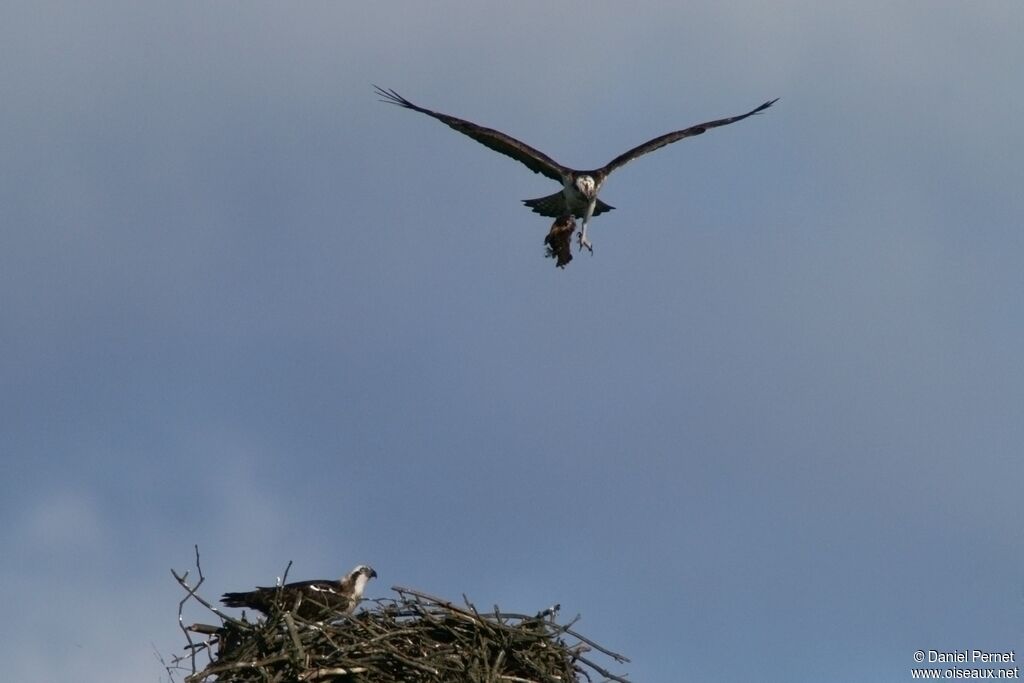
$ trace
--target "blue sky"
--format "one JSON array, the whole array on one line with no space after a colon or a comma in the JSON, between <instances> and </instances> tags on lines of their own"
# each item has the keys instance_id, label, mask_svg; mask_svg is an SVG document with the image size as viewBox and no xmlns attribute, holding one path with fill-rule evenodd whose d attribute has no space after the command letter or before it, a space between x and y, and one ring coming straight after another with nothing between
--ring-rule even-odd
<instances>
[{"instance_id":1,"label":"blue sky","mask_svg":"<svg viewBox=\"0 0 1024 683\"><path fill-rule=\"evenodd\" d=\"M636 680L907 680L914 649L1020 650L1024 624L1024 461L1024 232L1020 3L715 3L463 5L459 4L10 2L0 12L0 372L4 601L17 623L0 645L10 680L166 681L156 657L180 651L172 568L187 569L199 544L209 597L273 581L292 560L291 579L337 576L362 561L380 572L367 594L382 597L396 584L522 612L560 602L586 634L634 659L625 670ZM377 102L371 83L393 88L417 103L510 132L569 166L594 167L654 135L782 98L767 114L661 150L613 174L601 196L618 209L592 222L594 249L560 272L541 255L548 224L519 202L554 191L555 185L428 118Z\"/></svg>"}]
</instances>

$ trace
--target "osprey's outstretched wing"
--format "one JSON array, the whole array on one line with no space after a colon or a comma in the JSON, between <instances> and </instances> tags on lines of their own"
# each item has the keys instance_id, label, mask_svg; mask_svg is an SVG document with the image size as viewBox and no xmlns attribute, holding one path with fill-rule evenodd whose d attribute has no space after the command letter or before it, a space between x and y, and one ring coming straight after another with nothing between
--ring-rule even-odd
<instances>
[{"instance_id":1,"label":"osprey's outstretched wing","mask_svg":"<svg viewBox=\"0 0 1024 683\"><path fill-rule=\"evenodd\" d=\"M409 101L393 90L386 90L378 86L374 86L378 95L382 97L382 101L398 105L430 116L493 150L517 160L524 164L531 170L561 183L565 174L571 172L540 151L514 138L499 131L481 126L465 120L421 107Z\"/></svg>"},{"instance_id":2,"label":"osprey's outstretched wing","mask_svg":"<svg viewBox=\"0 0 1024 683\"><path fill-rule=\"evenodd\" d=\"M777 98L761 105L750 112L740 115L702 123L677 131L668 133L652 139L625 152L616 157L598 172L606 176L614 170L624 165L630 161L674 142L703 133L709 129L734 123L761 112L779 100Z\"/></svg>"}]
</instances>

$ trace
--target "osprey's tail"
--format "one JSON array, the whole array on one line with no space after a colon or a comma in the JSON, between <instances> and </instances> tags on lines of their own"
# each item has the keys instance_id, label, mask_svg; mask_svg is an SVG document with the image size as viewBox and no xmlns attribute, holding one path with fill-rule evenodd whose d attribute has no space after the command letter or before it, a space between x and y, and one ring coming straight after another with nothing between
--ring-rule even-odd
<instances>
[{"instance_id":1,"label":"osprey's tail","mask_svg":"<svg viewBox=\"0 0 1024 683\"><path fill-rule=\"evenodd\" d=\"M276 589L257 588L257 590L246 592L235 592L222 594L221 602L228 607L247 608L257 610L264 613L268 613L273 605Z\"/></svg>"},{"instance_id":2,"label":"osprey's tail","mask_svg":"<svg viewBox=\"0 0 1024 683\"><path fill-rule=\"evenodd\" d=\"M565 215L566 203L562 191L560 191L548 196L527 200L522 200L524 204L532 209L532 211L543 216L557 218ZM596 201L593 217L605 212L615 208L605 203L598 198ZM582 212L577 212L573 215L578 218L583 218Z\"/></svg>"}]
</instances>

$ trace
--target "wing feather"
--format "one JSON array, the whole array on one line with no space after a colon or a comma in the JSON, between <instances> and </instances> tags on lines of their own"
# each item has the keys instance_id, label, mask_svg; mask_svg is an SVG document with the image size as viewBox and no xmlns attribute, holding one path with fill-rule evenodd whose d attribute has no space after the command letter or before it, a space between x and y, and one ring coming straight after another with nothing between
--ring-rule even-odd
<instances>
[{"instance_id":1,"label":"wing feather","mask_svg":"<svg viewBox=\"0 0 1024 683\"><path fill-rule=\"evenodd\" d=\"M453 129L473 139L491 149L521 162L531 170L559 182L569 170L538 150L502 132L475 124L469 121L418 106L401 96L395 91L374 86L378 95L382 97L381 101L398 105L430 116L444 123Z\"/></svg>"},{"instance_id":2,"label":"wing feather","mask_svg":"<svg viewBox=\"0 0 1024 683\"><path fill-rule=\"evenodd\" d=\"M668 133L652 139L625 152L615 158L600 170L605 176L630 161L667 145L686 138L701 134L710 129L734 123L761 112L767 109L779 99L777 98L761 105L750 112L740 115L707 122L695 125L688 128Z\"/></svg>"}]
</instances>

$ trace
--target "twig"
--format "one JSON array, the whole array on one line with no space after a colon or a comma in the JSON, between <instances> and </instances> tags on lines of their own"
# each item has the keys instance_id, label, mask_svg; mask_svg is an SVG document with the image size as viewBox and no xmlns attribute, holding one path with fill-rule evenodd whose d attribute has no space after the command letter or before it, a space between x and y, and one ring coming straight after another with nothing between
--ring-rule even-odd
<instances>
[{"instance_id":1,"label":"twig","mask_svg":"<svg viewBox=\"0 0 1024 683\"><path fill-rule=\"evenodd\" d=\"M612 674L595 663L581 656L576 658L577 659L607 678L622 683L632 683L624 678Z\"/></svg>"},{"instance_id":2,"label":"twig","mask_svg":"<svg viewBox=\"0 0 1024 683\"><path fill-rule=\"evenodd\" d=\"M186 596L179 601L178 606L178 619L179 627L185 635L189 650L190 650L191 669L193 676L196 672L196 649L188 629L184 626L183 611L184 606L189 599L194 598L201 599L196 597L196 592L201 585L205 580L202 573L199 554L198 545L194 545L196 570L199 576L199 580L194 587L189 587L187 583L188 571L180 576L172 569L172 574L181 586L186 589Z\"/></svg>"},{"instance_id":3,"label":"twig","mask_svg":"<svg viewBox=\"0 0 1024 683\"><path fill-rule=\"evenodd\" d=\"M306 654L298 635L293 617L291 612L285 612L283 616L288 629L291 640L301 661L306 661Z\"/></svg>"},{"instance_id":4,"label":"twig","mask_svg":"<svg viewBox=\"0 0 1024 683\"><path fill-rule=\"evenodd\" d=\"M561 631L589 645L597 650L621 663L629 663L631 660L623 655L614 652L603 647L592 640L568 628L565 628Z\"/></svg>"},{"instance_id":5,"label":"twig","mask_svg":"<svg viewBox=\"0 0 1024 683\"><path fill-rule=\"evenodd\" d=\"M302 681L313 680L330 676L341 676L364 673L368 670L366 668L358 667L348 669L340 667L335 667L331 668L320 668L311 670L303 673L298 676L298 680Z\"/></svg>"}]
</instances>

